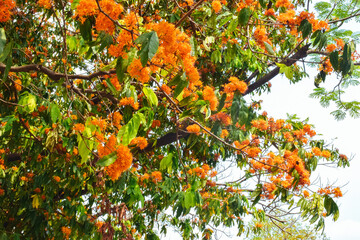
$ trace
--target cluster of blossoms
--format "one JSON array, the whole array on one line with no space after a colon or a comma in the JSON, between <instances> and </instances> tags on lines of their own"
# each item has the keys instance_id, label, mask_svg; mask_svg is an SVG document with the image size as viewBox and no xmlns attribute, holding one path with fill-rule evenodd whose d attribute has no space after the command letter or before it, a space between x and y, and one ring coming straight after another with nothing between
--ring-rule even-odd
<instances>
[{"instance_id":1,"label":"cluster of blossoms","mask_svg":"<svg viewBox=\"0 0 360 240\"><path fill-rule=\"evenodd\" d=\"M0 24L1 22L5 22L9 20L10 20L12 13L13 15L12 11L15 7L16 6L16 2L12 0L0 0Z\"/></svg>"},{"instance_id":2,"label":"cluster of blossoms","mask_svg":"<svg viewBox=\"0 0 360 240\"><path fill-rule=\"evenodd\" d=\"M322 188L321 187L318 191L319 194L324 195L324 194L327 195L333 194L335 196L333 197L339 198L337 197L342 197L342 193L339 187L334 187L336 188L331 187L327 186L329 187Z\"/></svg>"}]
</instances>

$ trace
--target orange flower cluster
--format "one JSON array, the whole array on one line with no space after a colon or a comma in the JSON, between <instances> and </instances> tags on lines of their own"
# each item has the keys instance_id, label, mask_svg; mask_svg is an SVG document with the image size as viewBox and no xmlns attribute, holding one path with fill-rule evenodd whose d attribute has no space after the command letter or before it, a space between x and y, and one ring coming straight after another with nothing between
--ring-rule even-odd
<instances>
[{"instance_id":1,"label":"orange flower cluster","mask_svg":"<svg viewBox=\"0 0 360 240\"><path fill-rule=\"evenodd\" d=\"M217 113L211 116L211 119L214 121L219 121L226 126L230 125L231 123L231 117L227 114L223 112L218 112L220 113Z\"/></svg>"},{"instance_id":2,"label":"orange flower cluster","mask_svg":"<svg viewBox=\"0 0 360 240\"><path fill-rule=\"evenodd\" d=\"M332 66L329 58L325 58L327 59L323 61L322 64L319 65L319 71L324 71L326 73L331 73L333 71L333 67Z\"/></svg>"},{"instance_id":3,"label":"orange flower cluster","mask_svg":"<svg viewBox=\"0 0 360 240\"><path fill-rule=\"evenodd\" d=\"M110 81L117 91L120 91L121 90L121 86L118 80L117 76L115 76L111 78L110 77Z\"/></svg>"},{"instance_id":4,"label":"orange flower cluster","mask_svg":"<svg viewBox=\"0 0 360 240\"><path fill-rule=\"evenodd\" d=\"M16 2L12 0L1 0L0 3L0 22L5 22L9 20L10 20L12 13L13 15L12 9L14 9L16 5Z\"/></svg>"},{"instance_id":5,"label":"orange flower cluster","mask_svg":"<svg viewBox=\"0 0 360 240\"><path fill-rule=\"evenodd\" d=\"M214 91L214 89L206 85L203 91L203 96L204 100L206 100L210 102L210 108L212 111L216 110L217 105L218 107L218 103L219 103Z\"/></svg>"},{"instance_id":6,"label":"orange flower cluster","mask_svg":"<svg viewBox=\"0 0 360 240\"><path fill-rule=\"evenodd\" d=\"M153 128L160 127L161 126L161 122L158 120L153 120L151 128L152 127Z\"/></svg>"},{"instance_id":7,"label":"orange flower cluster","mask_svg":"<svg viewBox=\"0 0 360 240\"><path fill-rule=\"evenodd\" d=\"M271 41L268 39L266 30L264 26L259 26L261 27L257 27L254 32L254 37L256 41L256 42L261 48L265 49L265 45L264 42L265 42L271 45Z\"/></svg>"},{"instance_id":8,"label":"orange flower cluster","mask_svg":"<svg viewBox=\"0 0 360 240\"><path fill-rule=\"evenodd\" d=\"M215 12L216 13L217 13L221 10L222 6L220 1L216 0L212 1L212 7Z\"/></svg>"},{"instance_id":9,"label":"orange flower cluster","mask_svg":"<svg viewBox=\"0 0 360 240\"><path fill-rule=\"evenodd\" d=\"M244 94L245 93L247 89L247 85L244 81L240 81L237 77L230 77L229 80L230 83L224 85L224 92L231 95L233 93L236 91L238 91L242 94Z\"/></svg>"},{"instance_id":10,"label":"orange flower cluster","mask_svg":"<svg viewBox=\"0 0 360 240\"><path fill-rule=\"evenodd\" d=\"M210 175L208 174L214 174L209 172L211 169L208 164L203 164L202 167L198 167L188 170L188 172L187 173L191 175L192 174L194 173L195 174L202 179L204 179L208 176Z\"/></svg>"},{"instance_id":11,"label":"orange flower cluster","mask_svg":"<svg viewBox=\"0 0 360 240\"><path fill-rule=\"evenodd\" d=\"M322 188L321 187L318 191L319 194L324 195L324 194L328 195L332 194L335 196L333 197L339 198L337 197L342 197L342 193L339 187L333 188L332 189L329 185L328 187Z\"/></svg>"},{"instance_id":12,"label":"orange flower cluster","mask_svg":"<svg viewBox=\"0 0 360 240\"><path fill-rule=\"evenodd\" d=\"M162 181L162 173L159 171L155 171L151 173L152 180L154 183L158 183L158 182Z\"/></svg>"},{"instance_id":13,"label":"orange flower cluster","mask_svg":"<svg viewBox=\"0 0 360 240\"><path fill-rule=\"evenodd\" d=\"M105 172L109 175L112 180L117 180L123 172L130 168L132 163L133 157L131 152L129 148L128 147L121 144L117 145L117 140L115 136L116 135L111 135L105 145L101 144L100 142L97 148L99 157L101 158L115 151L116 153L117 158L114 163L106 167L105 168Z\"/></svg>"},{"instance_id":14,"label":"orange flower cluster","mask_svg":"<svg viewBox=\"0 0 360 240\"><path fill-rule=\"evenodd\" d=\"M122 30L119 34L117 38L117 44L115 45L111 45L108 50L110 55L115 56L113 57L118 57L120 56L124 58L127 58L127 53L126 53L130 48L130 47L134 46L133 42L136 38L136 36L131 34L131 32L124 30ZM137 22L138 17L132 12L131 12L125 16L124 20L126 28L132 30L136 33L138 32L135 30Z\"/></svg>"},{"instance_id":15,"label":"orange flower cluster","mask_svg":"<svg viewBox=\"0 0 360 240\"><path fill-rule=\"evenodd\" d=\"M137 110L139 108L139 104L137 101L136 103L133 97L125 97L121 99L119 103L120 106L125 106L129 105L130 106L135 110Z\"/></svg>"},{"instance_id":16,"label":"orange flower cluster","mask_svg":"<svg viewBox=\"0 0 360 240\"><path fill-rule=\"evenodd\" d=\"M259 4L258 5L258 1L250 0L247 0L243 1L239 1L239 3L237 5L237 11L240 12L243 8L250 7L250 10L254 10Z\"/></svg>"},{"instance_id":17,"label":"orange flower cluster","mask_svg":"<svg viewBox=\"0 0 360 240\"><path fill-rule=\"evenodd\" d=\"M225 129L223 129L220 135L221 138L226 138L228 136L229 132Z\"/></svg>"},{"instance_id":18,"label":"orange flower cluster","mask_svg":"<svg viewBox=\"0 0 360 240\"><path fill-rule=\"evenodd\" d=\"M182 32L172 24L164 21L157 23L150 23L145 26L147 29L156 31L159 38L159 46L158 51L151 61L157 65L163 65L168 66L170 70L181 65L182 65L186 75L189 81L189 89L195 89L196 86L200 86L202 84L198 70L194 66L196 58L191 55L191 51L190 38L186 34ZM152 71L157 71L158 68L154 65L152 67Z\"/></svg>"},{"instance_id":19,"label":"orange flower cluster","mask_svg":"<svg viewBox=\"0 0 360 240\"><path fill-rule=\"evenodd\" d=\"M103 118L99 118L97 119L93 119L91 120L91 124L99 127L101 131L105 130L107 126L106 120L102 119Z\"/></svg>"},{"instance_id":20,"label":"orange flower cluster","mask_svg":"<svg viewBox=\"0 0 360 240\"><path fill-rule=\"evenodd\" d=\"M71 231L70 227L63 227L65 226L61 227L61 230L64 235L66 239L68 239L71 233Z\"/></svg>"},{"instance_id":21,"label":"orange flower cluster","mask_svg":"<svg viewBox=\"0 0 360 240\"><path fill-rule=\"evenodd\" d=\"M199 134L200 130L200 127L196 124L191 125L187 126L186 130L191 133L194 133Z\"/></svg>"},{"instance_id":22,"label":"orange flower cluster","mask_svg":"<svg viewBox=\"0 0 360 240\"><path fill-rule=\"evenodd\" d=\"M109 116L110 119L111 117L113 125L119 127L117 128L121 127L120 123L123 118L123 117L119 112L115 112Z\"/></svg>"},{"instance_id":23,"label":"orange flower cluster","mask_svg":"<svg viewBox=\"0 0 360 240\"><path fill-rule=\"evenodd\" d=\"M14 81L15 83L15 88L17 91L21 91L22 89L22 83L20 79L18 79Z\"/></svg>"},{"instance_id":24,"label":"orange flower cluster","mask_svg":"<svg viewBox=\"0 0 360 240\"><path fill-rule=\"evenodd\" d=\"M272 8L265 10L265 13L263 13L267 16L275 16L275 12L273 8Z\"/></svg>"},{"instance_id":25,"label":"orange flower cluster","mask_svg":"<svg viewBox=\"0 0 360 240\"><path fill-rule=\"evenodd\" d=\"M75 18L79 18L80 22L83 23L85 22L86 18L87 17L96 15L98 11L98 7L96 1L94 0L80 0L75 12Z\"/></svg>"},{"instance_id":26,"label":"orange flower cluster","mask_svg":"<svg viewBox=\"0 0 360 240\"><path fill-rule=\"evenodd\" d=\"M257 119L259 120L255 120L251 121L252 126L262 131L266 131L268 129L269 125L267 121L262 119Z\"/></svg>"},{"instance_id":27,"label":"orange flower cluster","mask_svg":"<svg viewBox=\"0 0 360 240\"><path fill-rule=\"evenodd\" d=\"M134 59L130 65L128 67L128 72L130 75L132 77L143 83L147 83L150 79L150 68L148 67L143 67L141 63L140 59Z\"/></svg>"},{"instance_id":28,"label":"orange flower cluster","mask_svg":"<svg viewBox=\"0 0 360 240\"><path fill-rule=\"evenodd\" d=\"M114 33L115 27L115 26L111 19L118 20L116 19L118 19L120 15L123 11L123 7L119 4L117 3L113 0L101 0L99 3L101 8L109 17L101 13L97 16L96 21L95 28L99 31L104 31L110 34Z\"/></svg>"},{"instance_id":29,"label":"orange flower cluster","mask_svg":"<svg viewBox=\"0 0 360 240\"><path fill-rule=\"evenodd\" d=\"M44 7L46 9L50 9L52 5L52 1L50 0L39 0L38 3L38 4L40 7Z\"/></svg>"},{"instance_id":30,"label":"orange flower cluster","mask_svg":"<svg viewBox=\"0 0 360 240\"><path fill-rule=\"evenodd\" d=\"M276 1L275 7L276 6L278 8L282 7L287 8L294 8L294 5L288 0L280 0Z\"/></svg>"},{"instance_id":31,"label":"orange flower cluster","mask_svg":"<svg viewBox=\"0 0 360 240\"><path fill-rule=\"evenodd\" d=\"M58 176L53 176L53 178L56 182L60 182L61 178Z\"/></svg>"},{"instance_id":32,"label":"orange flower cluster","mask_svg":"<svg viewBox=\"0 0 360 240\"><path fill-rule=\"evenodd\" d=\"M142 150L146 147L147 147L148 143L146 139L147 138L141 137L137 137L135 138L131 141L132 142L130 143L135 145Z\"/></svg>"},{"instance_id":33,"label":"orange flower cluster","mask_svg":"<svg viewBox=\"0 0 360 240\"><path fill-rule=\"evenodd\" d=\"M74 124L73 130L76 132L82 132L86 129L85 128L84 124L78 123L80 124Z\"/></svg>"},{"instance_id":34,"label":"orange flower cluster","mask_svg":"<svg viewBox=\"0 0 360 240\"><path fill-rule=\"evenodd\" d=\"M75 15L74 17L79 19L83 23L85 22L86 18L92 16L96 16L96 21L95 28L99 31L104 31L110 34L114 33L115 27L114 22L104 14L99 12L98 6L95 0L80 0L79 4L76 8ZM114 20L118 20L120 15L123 11L123 7L119 4L112 0L100 0L99 4L102 10L110 17Z\"/></svg>"}]
</instances>

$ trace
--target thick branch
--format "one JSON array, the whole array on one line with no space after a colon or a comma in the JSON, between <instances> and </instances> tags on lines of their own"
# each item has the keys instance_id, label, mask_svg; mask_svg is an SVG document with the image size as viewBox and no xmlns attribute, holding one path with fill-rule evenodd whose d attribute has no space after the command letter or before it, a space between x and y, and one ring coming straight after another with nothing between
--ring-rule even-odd
<instances>
[{"instance_id":1,"label":"thick branch","mask_svg":"<svg viewBox=\"0 0 360 240\"><path fill-rule=\"evenodd\" d=\"M47 75L51 79L55 81L57 81L66 76L66 74L62 73L58 73L42 65L38 64L29 64L31 65L18 66L14 66L10 68L10 72L30 72L32 71L41 72ZM69 79L79 79L90 80L94 78L106 75L115 74L117 70L114 69L107 71L100 71L93 73L89 75L73 74L75 75L67 75L68 80ZM6 65L2 63L0 63L0 72L2 72L3 73L6 67Z\"/></svg>"},{"instance_id":2,"label":"thick branch","mask_svg":"<svg viewBox=\"0 0 360 240\"><path fill-rule=\"evenodd\" d=\"M264 76L260 78L255 82L253 84L249 85L248 90L243 94L245 95L249 94L269 81L279 74L281 68L277 67L270 72ZM289 58L282 62L284 64L287 66L290 66L299 60L306 57L308 54L307 52L309 48L310 44L307 44L301 48L293 55Z\"/></svg>"}]
</instances>

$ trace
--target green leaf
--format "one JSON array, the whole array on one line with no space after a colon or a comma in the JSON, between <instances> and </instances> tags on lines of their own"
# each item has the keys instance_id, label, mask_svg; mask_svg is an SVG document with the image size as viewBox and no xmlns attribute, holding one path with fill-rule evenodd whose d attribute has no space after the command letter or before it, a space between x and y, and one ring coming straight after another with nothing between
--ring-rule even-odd
<instances>
[{"instance_id":1,"label":"green leaf","mask_svg":"<svg viewBox=\"0 0 360 240\"><path fill-rule=\"evenodd\" d=\"M123 82L124 78L124 74L125 70L124 65L124 61L120 56L117 60L117 63L115 69L116 67L116 72L119 83Z\"/></svg>"},{"instance_id":2,"label":"green leaf","mask_svg":"<svg viewBox=\"0 0 360 240\"><path fill-rule=\"evenodd\" d=\"M0 53L1 55L3 51L6 43L6 36L4 28L0 28Z\"/></svg>"},{"instance_id":3,"label":"green leaf","mask_svg":"<svg viewBox=\"0 0 360 240\"><path fill-rule=\"evenodd\" d=\"M185 73L183 73L180 79L180 81L176 87L173 94L175 98L183 91L183 89L187 87L189 83L186 78Z\"/></svg>"},{"instance_id":4,"label":"green leaf","mask_svg":"<svg viewBox=\"0 0 360 240\"><path fill-rule=\"evenodd\" d=\"M83 163L87 161L90 154L93 148L93 141L87 139L91 137L91 129L88 127L86 127L84 131L82 133L83 137L81 137L80 133L78 136L78 147L79 153L82 159L81 163Z\"/></svg>"},{"instance_id":5,"label":"green leaf","mask_svg":"<svg viewBox=\"0 0 360 240\"><path fill-rule=\"evenodd\" d=\"M92 40L92 25L89 19L86 19L84 23L80 24L80 30L81 36L85 39L83 40L90 41Z\"/></svg>"},{"instance_id":6,"label":"green leaf","mask_svg":"<svg viewBox=\"0 0 360 240\"><path fill-rule=\"evenodd\" d=\"M329 56L331 65L332 65L335 71L338 70L339 62L339 53L338 51L335 51L331 52Z\"/></svg>"},{"instance_id":7,"label":"green leaf","mask_svg":"<svg viewBox=\"0 0 360 240\"><path fill-rule=\"evenodd\" d=\"M50 116L53 123L56 123L59 118L61 113L60 114L60 110L57 104L56 103L52 103L50 107Z\"/></svg>"},{"instance_id":8,"label":"green leaf","mask_svg":"<svg viewBox=\"0 0 360 240\"><path fill-rule=\"evenodd\" d=\"M33 95L27 92L24 94L23 94L19 101L19 105L21 105L24 107L19 108L19 112L22 113L31 113L35 110L37 105L36 104L36 97Z\"/></svg>"},{"instance_id":9,"label":"green leaf","mask_svg":"<svg viewBox=\"0 0 360 240\"><path fill-rule=\"evenodd\" d=\"M312 24L306 19L304 19L300 24L299 29L302 33L302 37L305 38L312 32Z\"/></svg>"},{"instance_id":10,"label":"green leaf","mask_svg":"<svg viewBox=\"0 0 360 240\"><path fill-rule=\"evenodd\" d=\"M7 58L8 56L11 52L13 43L12 42L8 42L10 43L6 44L5 48L4 48L2 53L0 53L0 62L4 62Z\"/></svg>"},{"instance_id":11,"label":"green leaf","mask_svg":"<svg viewBox=\"0 0 360 240\"><path fill-rule=\"evenodd\" d=\"M131 140L135 138L136 136L141 123L146 123L145 117L142 113L138 113L134 115L127 124L120 129L117 136L118 141L121 141L122 144L126 146L131 142Z\"/></svg>"},{"instance_id":12,"label":"green leaf","mask_svg":"<svg viewBox=\"0 0 360 240\"><path fill-rule=\"evenodd\" d=\"M151 61L151 60L156 53L158 49L159 45L159 41L156 31L151 31L153 32L148 32L141 35L135 40L136 43L142 45L141 49L139 52L141 62L144 68L146 66L147 62L147 61Z\"/></svg>"},{"instance_id":13,"label":"green leaf","mask_svg":"<svg viewBox=\"0 0 360 240\"><path fill-rule=\"evenodd\" d=\"M158 106L158 99L156 95L152 89L147 87L143 87L143 90L144 94L148 100L150 104L154 106Z\"/></svg>"},{"instance_id":14,"label":"green leaf","mask_svg":"<svg viewBox=\"0 0 360 240\"><path fill-rule=\"evenodd\" d=\"M248 8L243 8L240 12L238 18L240 24L242 25L246 25L249 20L251 13L250 9Z\"/></svg>"},{"instance_id":15,"label":"green leaf","mask_svg":"<svg viewBox=\"0 0 360 240\"><path fill-rule=\"evenodd\" d=\"M103 167L104 167L108 166L112 164L116 161L117 157L117 153L115 152L113 152L105 156L98 161L97 160L96 165Z\"/></svg>"},{"instance_id":16,"label":"green leaf","mask_svg":"<svg viewBox=\"0 0 360 240\"><path fill-rule=\"evenodd\" d=\"M7 58L5 71L4 72L3 79L6 80L9 72L11 68L12 62L12 55L9 55Z\"/></svg>"},{"instance_id":17,"label":"green leaf","mask_svg":"<svg viewBox=\"0 0 360 240\"><path fill-rule=\"evenodd\" d=\"M185 193L184 200L184 207L188 209L194 206L195 206L195 195L193 191L188 191Z\"/></svg>"},{"instance_id":18,"label":"green leaf","mask_svg":"<svg viewBox=\"0 0 360 240\"><path fill-rule=\"evenodd\" d=\"M171 173L172 169L173 162L172 157L173 159L173 153L169 153L168 155L161 160L160 165L160 170L165 170L169 173Z\"/></svg>"},{"instance_id":19,"label":"green leaf","mask_svg":"<svg viewBox=\"0 0 360 240\"><path fill-rule=\"evenodd\" d=\"M275 52L274 52L272 47L269 43L265 42L264 41L265 48L268 52L269 54L274 55L275 55Z\"/></svg>"}]
</instances>

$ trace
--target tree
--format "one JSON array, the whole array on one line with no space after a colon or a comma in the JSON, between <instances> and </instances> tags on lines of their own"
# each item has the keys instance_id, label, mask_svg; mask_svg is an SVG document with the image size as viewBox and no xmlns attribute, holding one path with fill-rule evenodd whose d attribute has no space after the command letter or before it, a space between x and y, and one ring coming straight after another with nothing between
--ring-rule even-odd
<instances>
[{"instance_id":1,"label":"tree","mask_svg":"<svg viewBox=\"0 0 360 240\"><path fill-rule=\"evenodd\" d=\"M340 98L344 88L358 84L356 78L359 74L355 45L358 35L340 28L344 22L359 17L359 3L355 1L320 2L315 5L318 16L309 11L310 2L283 0L274 1L178 0L127 1L115 0L50 0L28 1L0 0L0 7L0 90L1 114L0 167L1 230L3 238L71 239L158 239L171 226L179 230L185 239L198 237L210 239L214 228L237 226L240 236L245 230L245 215L262 222L266 216L280 222L275 210L284 215L297 212L321 229L326 215L338 219L339 211L333 198L342 197L340 187L329 185L316 189L309 178L320 163L341 167L350 166L347 157L318 138L311 123L294 117L284 120L271 118L261 111L261 102L252 102L251 97L271 90L270 80L283 73L293 84L306 78L305 64L319 64L319 73L314 82L316 87L313 95L325 106L335 101L339 109L332 114L340 120L348 113L354 117L359 115L359 101L343 102ZM332 72L338 76L338 84L330 90L325 78ZM224 179L229 170L238 171L239 175Z\"/></svg>"},{"instance_id":2,"label":"tree","mask_svg":"<svg viewBox=\"0 0 360 240\"><path fill-rule=\"evenodd\" d=\"M266 217L264 222L259 222L253 221L251 227L256 229L255 231L250 233L251 235L247 239L256 240L263 240L280 239L284 240L307 239L315 240L318 239L325 240L329 240L324 233L319 233L313 229L308 225L307 225L297 221L300 220L293 217L288 217L279 221L274 224L270 218Z\"/></svg>"}]
</instances>

